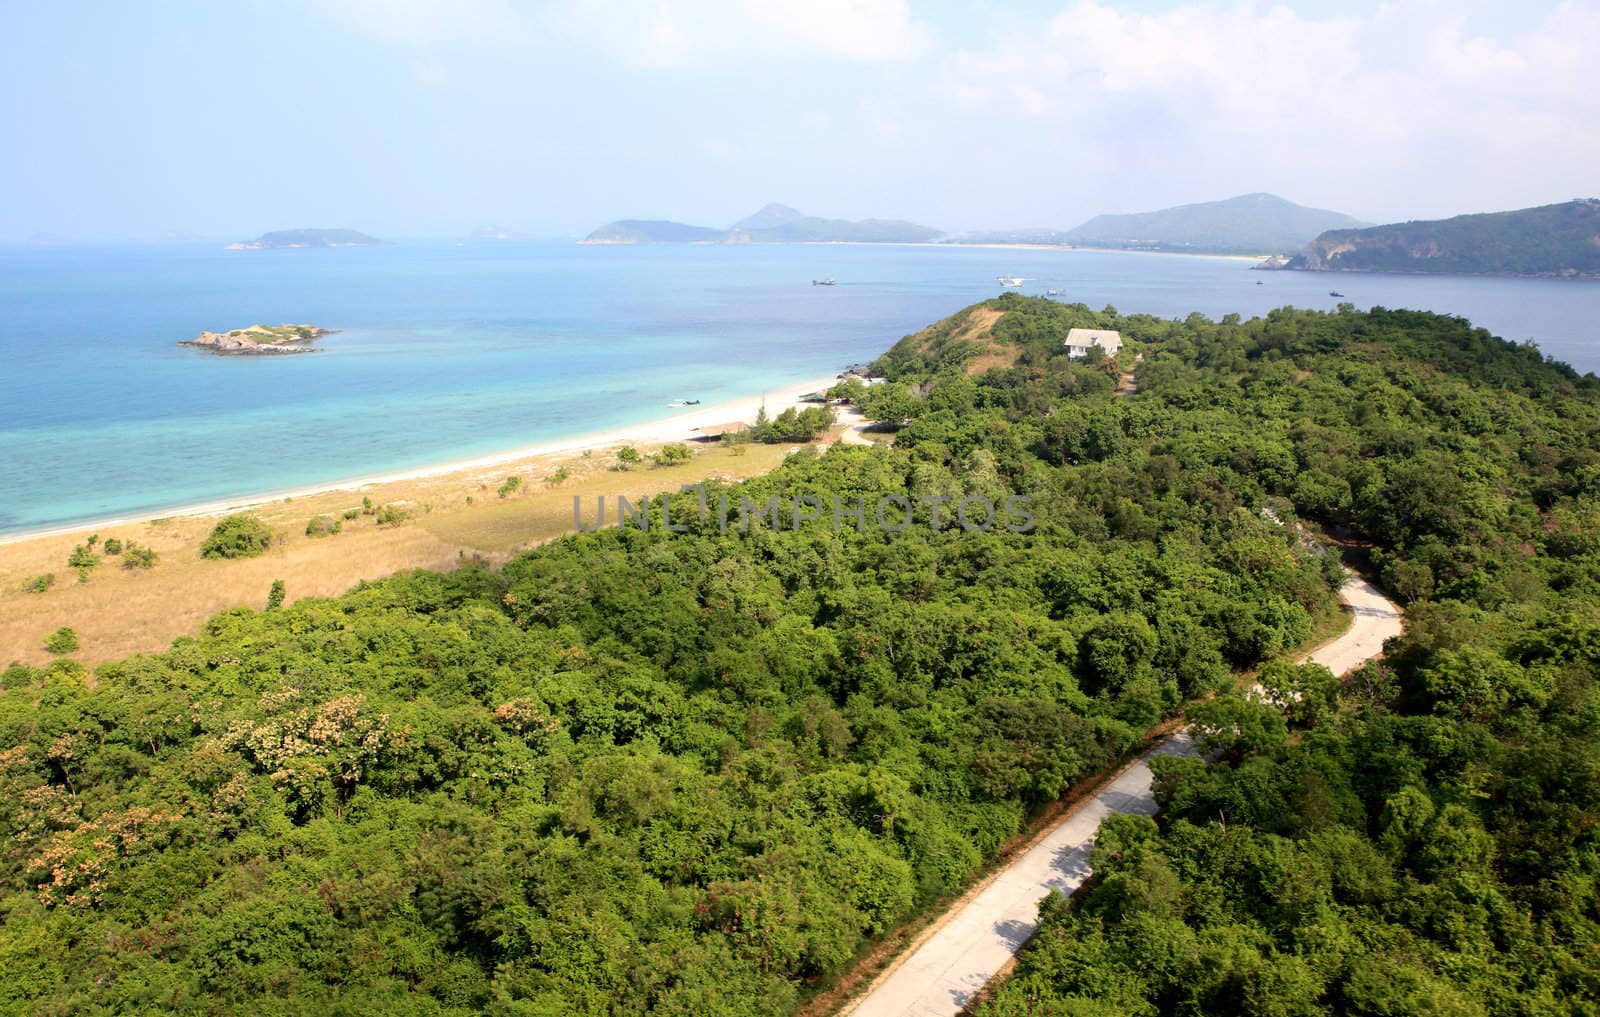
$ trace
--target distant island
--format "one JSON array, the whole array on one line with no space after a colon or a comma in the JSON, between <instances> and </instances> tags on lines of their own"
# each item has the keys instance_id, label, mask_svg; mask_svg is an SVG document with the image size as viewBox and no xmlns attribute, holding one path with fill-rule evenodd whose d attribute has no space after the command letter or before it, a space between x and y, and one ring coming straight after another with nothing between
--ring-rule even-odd
<instances>
[{"instance_id":1,"label":"distant island","mask_svg":"<svg viewBox=\"0 0 1600 1017\"><path fill-rule=\"evenodd\" d=\"M225 250L246 250L288 248L320 248L374 246L384 246L387 242L352 229L296 229L264 233L253 241L236 242L228 245Z\"/></svg>"},{"instance_id":2,"label":"distant island","mask_svg":"<svg viewBox=\"0 0 1600 1017\"><path fill-rule=\"evenodd\" d=\"M697 226L668 220L617 220L596 229L581 242L586 244L711 243L816 243L839 242L868 243L919 243L932 241L944 235L942 231L902 220L868 219L856 221L809 216L785 205L771 203L726 229Z\"/></svg>"},{"instance_id":3,"label":"distant island","mask_svg":"<svg viewBox=\"0 0 1600 1017\"><path fill-rule=\"evenodd\" d=\"M1591 198L1506 212L1459 215L1445 220L1415 221L1350 230L1331 230L1317 237L1302 252L1286 259L1273 259L1259 268L1323 271L1495 275L1600 279L1600 200Z\"/></svg>"},{"instance_id":4,"label":"distant island","mask_svg":"<svg viewBox=\"0 0 1600 1017\"><path fill-rule=\"evenodd\" d=\"M1365 226L1361 221L1344 213L1302 206L1272 194L1252 193L1224 200L1184 205L1145 213L1099 215L1070 230L1022 230L996 234L969 234L961 240L968 243L1036 243L1110 249L1219 254L1262 254L1297 250L1325 231L1337 228Z\"/></svg>"},{"instance_id":5,"label":"distant island","mask_svg":"<svg viewBox=\"0 0 1600 1017\"><path fill-rule=\"evenodd\" d=\"M310 325L285 323L277 326L258 324L225 332L202 331L195 340L180 341L177 345L201 348L213 353L228 355L274 355L313 352L312 342L332 333L332 330Z\"/></svg>"}]
</instances>

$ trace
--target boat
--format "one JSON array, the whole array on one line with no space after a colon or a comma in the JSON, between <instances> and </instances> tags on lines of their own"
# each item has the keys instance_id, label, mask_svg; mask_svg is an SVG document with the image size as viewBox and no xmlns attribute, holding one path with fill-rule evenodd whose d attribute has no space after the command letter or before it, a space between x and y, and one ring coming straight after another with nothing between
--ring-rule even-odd
<instances>
[{"instance_id":1,"label":"boat","mask_svg":"<svg viewBox=\"0 0 1600 1017\"><path fill-rule=\"evenodd\" d=\"M1061 289L1051 288L1046 290L1044 295L1048 297L1060 297L1066 295L1066 291Z\"/></svg>"},{"instance_id":2,"label":"boat","mask_svg":"<svg viewBox=\"0 0 1600 1017\"><path fill-rule=\"evenodd\" d=\"M1342 293L1337 291L1330 291L1329 294L1330 297L1339 298L1343 298L1346 296Z\"/></svg>"},{"instance_id":3,"label":"boat","mask_svg":"<svg viewBox=\"0 0 1600 1017\"><path fill-rule=\"evenodd\" d=\"M812 286L833 286L837 284L831 276L820 280L812 279Z\"/></svg>"},{"instance_id":4,"label":"boat","mask_svg":"<svg viewBox=\"0 0 1600 1017\"><path fill-rule=\"evenodd\" d=\"M1020 287L1025 280L1024 278L1012 275L1001 275L996 277L996 279L1002 287Z\"/></svg>"}]
</instances>

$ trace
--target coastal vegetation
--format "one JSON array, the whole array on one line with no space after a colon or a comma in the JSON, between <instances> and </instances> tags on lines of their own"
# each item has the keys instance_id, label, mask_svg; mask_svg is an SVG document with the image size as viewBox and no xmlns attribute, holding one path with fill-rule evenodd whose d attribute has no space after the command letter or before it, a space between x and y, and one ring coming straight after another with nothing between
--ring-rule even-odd
<instances>
[{"instance_id":1,"label":"coastal vegetation","mask_svg":"<svg viewBox=\"0 0 1600 1017\"><path fill-rule=\"evenodd\" d=\"M788 1014L883 933L956 892L996 848L1074 782L1119 759L1152 724L1194 701L1208 730L1234 732L1220 761L1164 771L1163 825L1114 823L1103 836L1092 915L1055 903L1046 928L1081 949L1064 964L1030 968L993 1002L1014 1012L1407 1012L1454 1007L1491 978L1498 1011L1593 1007L1595 749L1596 609L1600 385L1451 317L1379 310L1173 321L1009 295L981 306L1010 361L970 374L981 348L911 336L879 359L897 442L786 456L774 472L707 492L751 499L915 497L914 525L717 526L687 493L668 495L683 532L613 528L569 536L493 567L417 572L264 611L227 610L166 651L101 666L12 666L0 682L0 1009L74 1011ZM1270 666L1328 618L1340 569L1298 539L1297 515L1359 535L1386 581L1409 583L1412 625L1401 652L1332 696L1325 674ZM1136 393L1115 395L1116 362L1070 361L1062 344L1069 327L1117 328L1142 360ZM931 499L1030 497L1037 526L1028 533L967 532ZM1275 706L1227 696L1243 671L1262 666ZM1080 1001L1074 977L1092 961L1102 995ZM1130 975L1107 942L1142 953Z\"/></svg>"},{"instance_id":2,"label":"coastal vegetation","mask_svg":"<svg viewBox=\"0 0 1600 1017\"><path fill-rule=\"evenodd\" d=\"M828 406L813 406L802 408L791 407L782 411L774 418L769 417L764 405L758 413L756 421L749 430L747 436L749 440L771 444L813 441L825 434L835 425L836 419L834 412Z\"/></svg>"},{"instance_id":3,"label":"coastal vegetation","mask_svg":"<svg viewBox=\"0 0 1600 1017\"><path fill-rule=\"evenodd\" d=\"M225 517L217 523L199 549L201 557L212 559L231 559L255 557L265 553L272 540L271 530L252 515L237 514Z\"/></svg>"},{"instance_id":4,"label":"coastal vegetation","mask_svg":"<svg viewBox=\"0 0 1600 1017\"><path fill-rule=\"evenodd\" d=\"M76 652L79 648L77 633L71 627L61 627L51 633L45 640L45 650L54 655L62 655Z\"/></svg>"},{"instance_id":5,"label":"coastal vegetation","mask_svg":"<svg viewBox=\"0 0 1600 1017\"><path fill-rule=\"evenodd\" d=\"M305 530L306 535L312 537L324 537L334 535L341 531L343 521L324 514L319 514L311 518L307 523Z\"/></svg>"},{"instance_id":6,"label":"coastal vegetation","mask_svg":"<svg viewBox=\"0 0 1600 1017\"><path fill-rule=\"evenodd\" d=\"M686 444L679 442L674 443L667 443L650 456L651 461L658 467L669 467L688 461L694 454Z\"/></svg>"},{"instance_id":7,"label":"coastal vegetation","mask_svg":"<svg viewBox=\"0 0 1600 1017\"><path fill-rule=\"evenodd\" d=\"M1600 200L1592 198L1506 212L1464 215L1445 220L1408 222L1357 229L1332 230L1321 235L1282 267L1319 271L1349 271L1469 274L1600 278Z\"/></svg>"},{"instance_id":8,"label":"coastal vegetation","mask_svg":"<svg viewBox=\"0 0 1600 1017\"><path fill-rule=\"evenodd\" d=\"M131 540L125 545L122 554L122 566L124 570L135 571L147 571L152 568L158 563L160 556L154 549Z\"/></svg>"}]
</instances>

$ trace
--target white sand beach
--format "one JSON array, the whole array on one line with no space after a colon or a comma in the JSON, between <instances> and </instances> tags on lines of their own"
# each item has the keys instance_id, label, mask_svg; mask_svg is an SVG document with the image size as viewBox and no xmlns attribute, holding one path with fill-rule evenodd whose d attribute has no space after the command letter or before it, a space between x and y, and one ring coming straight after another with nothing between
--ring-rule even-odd
<instances>
[{"instance_id":1,"label":"white sand beach","mask_svg":"<svg viewBox=\"0 0 1600 1017\"><path fill-rule=\"evenodd\" d=\"M698 438L696 429L733 422L753 423L763 405L772 417L789 408L801 406L800 396L836 385L840 375L836 373L775 387L771 390L713 404L695 406L648 421L607 430L566 437L496 453L385 473L353 477L288 489L253 493L231 498L165 508L146 513L95 519L53 527L0 535L0 545L142 523L158 518L219 516L269 503L339 491L358 491L365 487L471 472L528 459L632 445L646 448Z\"/></svg>"}]
</instances>

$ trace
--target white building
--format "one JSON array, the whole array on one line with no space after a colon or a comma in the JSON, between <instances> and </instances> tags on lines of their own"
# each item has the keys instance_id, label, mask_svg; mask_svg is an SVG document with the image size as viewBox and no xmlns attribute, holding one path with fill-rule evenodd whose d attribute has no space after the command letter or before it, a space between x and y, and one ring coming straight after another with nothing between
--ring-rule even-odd
<instances>
[{"instance_id":1,"label":"white building","mask_svg":"<svg viewBox=\"0 0 1600 1017\"><path fill-rule=\"evenodd\" d=\"M1070 358L1086 357L1092 347L1099 347L1107 357L1115 356L1122 347L1123 343L1119 332L1114 330L1071 328L1064 344Z\"/></svg>"}]
</instances>

